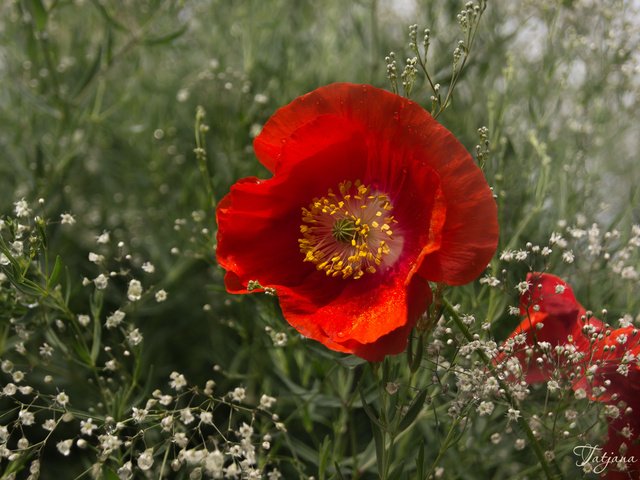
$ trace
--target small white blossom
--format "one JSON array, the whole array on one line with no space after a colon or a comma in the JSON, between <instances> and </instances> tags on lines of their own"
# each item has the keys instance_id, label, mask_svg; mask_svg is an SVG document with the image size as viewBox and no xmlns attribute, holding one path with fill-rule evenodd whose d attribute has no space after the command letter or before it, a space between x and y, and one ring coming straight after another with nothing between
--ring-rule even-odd
<instances>
[{"instance_id":1,"label":"small white blossom","mask_svg":"<svg viewBox=\"0 0 640 480\"><path fill-rule=\"evenodd\" d=\"M144 421L148 415L148 411L145 409L141 409L134 407L132 409L132 418L136 423L140 423Z\"/></svg>"},{"instance_id":2,"label":"small white blossom","mask_svg":"<svg viewBox=\"0 0 640 480\"><path fill-rule=\"evenodd\" d=\"M135 279L131 279L129 283L127 294L128 299L131 301L136 301L140 300L141 296L142 296L143 290L141 282Z\"/></svg>"},{"instance_id":3,"label":"small white blossom","mask_svg":"<svg viewBox=\"0 0 640 480\"><path fill-rule=\"evenodd\" d=\"M42 428L45 430L49 431L53 431L55 428L57 424L55 420L53 419L48 419L43 423Z\"/></svg>"},{"instance_id":4,"label":"small white blossom","mask_svg":"<svg viewBox=\"0 0 640 480\"><path fill-rule=\"evenodd\" d=\"M58 404L64 407L69 401L69 396L63 391L57 394L55 399Z\"/></svg>"},{"instance_id":5,"label":"small white blossom","mask_svg":"<svg viewBox=\"0 0 640 480\"><path fill-rule=\"evenodd\" d=\"M70 450L73 444L73 439L66 439L68 440L61 441L56 444L57 449L62 455L67 456L70 454Z\"/></svg>"},{"instance_id":6,"label":"small white blossom","mask_svg":"<svg viewBox=\"0 0 640 480\"><path fill-rule=\"evenodd\" d=\"M153 448L147 448L138 458L138 468L143 471L149 470L153 465Z\"/></svg>"},{"instance_id":7,"label":"small white blossom","mask_svg":"<svg viewBox=\"0 0 640 480\"><path fill-rule=\"evenodd\" d=\"M157 292L156 291L155 298L156 302L160 303L165 301L166 300L168 295L166 291L162 289Z\"/></svg>"},{"instance_id":8,"label":"small white blossom","mask_svg":"<svg viewBox=\"0 0 640 480\"><path fill-rule=\"evenodd\" d=\"M514 421L518 420L519 417L520 419L520 411L512 408L509 408L507 413L507 417L509 421Z\"/></svg>"},{"instance_id":9,"label":"small white blossom","mask_svg":"<svg viewBox=\"0 0 640 480\"><path fill-rule=\"evenodd\" d=\"M142 265L141 269L147 273L154 273L155 271L155 266L150 262L146 262Z\"/></svg>"},{"instance_id":10,"label":"small white blossom","mask_svg":"<svg viewBox=\"0 0 640 480\"><path fill-rule=\"evenodd\" d=\"M260 399L260 408L266 409L270 409L276 401L276 398L263 394Z\"/></svg>"},{"instance_id":11,"label":"small white blossom","mask_svg":"<svg viewBox=\"0 0 640 480\"><path fill-rule=\"evenodd\" d=\"M60 215L61 220L61 224L66 225L74 225L76 222L76 220L73 215L72 215L68 213L64 213Z\"/></svg>"},{"instance_id":12,"label":"small white blossom","mask_svg":"<svg viewBox=\"0 0 640 480\"><path fill-rule=\"evenodd\" d=\"M90 316L89 315L85 315L81 314L77 316L78 323L82 326L84 327L88 326L91 320Z\"/></svg>"},{"instance_id":13,"label":"small white blossom","mask_svg":"<svg viewBox=\"0 0 640 480\"><path fill-rule=\"evenodd\" d=\"M22 199L14 203L14 211L17 217L20 218L28 217L31 213L31 210L27 201L23 198Z\"/></svg>"},{"instance_id":14,"label":"small white blossom","mask_svg":"<svg viewBox=\"0 0 640 480\"><path fill-rule=\"evenodd\" d=\"M99 274L93 281L95 285L98 290L102 290L106 288L108 283L108 278L103 274Z\"/></svg>"},{"instance_id":15,"label":"small white blossom","mask_svg":"<svg viewBox=\"0 0 640 480\"><path fill-rule=\"evenodd\" d=\"M232 401L240 403L241 402L245 399L246 395L245 389L241 387L236 387L230 394Z\"/></svg>"},{"instance_id":16,"label":"small white blossom","mask_svg":"<svg viewBox=\"0 0 640 480\"><path fill-rule=\"evenodd\" d=\"M570 264L574 262L575 258L574 254L573 254L572 250L568 250L562 253L562 260L566 263Z\"/></svg>"},{"instance_id":17,"label":"small white blossom","mask_svg":"<svg viewBox=\"0 0 640 480\"><path fill-rule=\"evenodd\" d=\"M127 336L127 340L130 345L135 346L139 345L143 340L143 336L137 327L129 332Z\"/></svg>"},{"instance_id":18,"label":"small white blossom","mask_svg":"<svg viewBox=\"0 0 640 480\"><path fill-rule=\"evenodd\" d=\"M108 231L104 231L103 233L96 237L96 242L99 244L105 244L109 242L110 240L110 235Z\"/></svg>"},{"instance_id":19,"label":"small white blossom","mask_svg":"<svg viewBox=\"0 0 640 480\"><path fill-rule=\"evenodd\" d=\"M85 420L80 421L81 428L80 426L80 431L82 434L90 436L97 427L93 422L92 418L88 418L85 422Z\"/></svg>"},{"instance_id":20,"label":"small white blossom","mask_svg":"<svg viewBox=\"0 0 640 480\"><path fill-rule=\"evenodd\" d=\"M178 391L179 391L187 385L187 382L183 374L179 374L178 372L173 371L170 375L171 380L169 383L171 387L172 388Z\"/></svg>"},{"instance_id":21,"label":"small white blossom","mask_svg":"<svg viewBox=\"0 0 640 480\"><path fill-rule=\"evenodd\" d=\"M522 294L523 294L528 291L531 285L530 283L526 281L522 281L521 283L520 281L516 287L516 289Z\"/></svg>"},{"instance_id":22,"label":"small white blossom","mask_svg":"<svg viewBox=\"0 0 640 480\"><path fill-rule=\"evenodd\" d=\"M93 263L98 264L102 263L104 260L104 256L93 252L89 252L88 257L89 261Z\"/></svg>"},{"instance_id":23,"label":"small white blossom","mask_svg":"<svg viewBox=\"0 0 640 480\"><path fill-rule=\"evenodd\" d=\"M187 425L193 422L195 418L192 413L190 408L185 408L180 411L180 420L186 425Z\"/></svg>"},{"instance_id":24,"label":"small white blossom","mask_svg":"<svg viewBox=\"0 0 640 480\"><path fill-rule=\"evenodd\" d=\"M120 310L116 310L116 311L111 314L111 315L107 317L105 324L108 329L114 328L121 324L124 319L126 315L125 313Z\"/></svg>"},{"instance_id":25,"label":"small white blossom","mask_svg":"<svg viewBox=\"0 0 640 480\"><path fill-rule=\"evenodd\" d=\"M18 413L18 419L22 425L24 425L28 427L29 425L33 425L33 423L36 419L35 415L28 410L20 410L20 413Z\"/></svg>"},{"instance_id":26,"label":"small white blossom","mask_svg":"<svg viewBox=\"0 0 640 480\"><path fill-rule=\"evenodd\" d=\"M213 422L213 417L211 412L207 411L200 413L200 415L199 415L201 423L206 424L212 424Z\"/></svg>"}]
</instances>

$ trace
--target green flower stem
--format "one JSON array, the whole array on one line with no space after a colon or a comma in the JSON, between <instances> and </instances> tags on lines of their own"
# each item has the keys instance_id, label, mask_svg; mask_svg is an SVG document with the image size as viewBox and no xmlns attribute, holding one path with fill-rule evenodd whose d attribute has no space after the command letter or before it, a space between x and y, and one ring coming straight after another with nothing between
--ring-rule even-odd
<instances>
[{"instance_id":1,"label":"green flower stem","mask_svg":"<svg viewBox=\"0 0 640 480\"><path fill-rule=\"evenodd\" d=\"M562 474L554 460L550 464L545 457L543 449L534 434L524 417L517 418L518 426L524 431L545 474L545 477L549 480L558 480L563 478ZM497 376L492 360L482 350L475 351L481 358L483 362L497 380L503 393L503 397L511 404L516 404L508 391L508 386ZM468 341L473 341L473 336L468 329L454 308L448 300L443 297L442 301L446 310L451 316L457 327Z\"/></svg>"}]
</instances>

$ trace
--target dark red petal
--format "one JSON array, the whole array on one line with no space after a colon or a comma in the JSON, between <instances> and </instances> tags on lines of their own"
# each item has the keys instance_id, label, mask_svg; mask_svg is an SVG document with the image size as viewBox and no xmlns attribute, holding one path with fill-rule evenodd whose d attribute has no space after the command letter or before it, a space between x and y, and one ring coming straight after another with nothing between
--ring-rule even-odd
<instances>
[{"instance_id":1,"label":"dark red petal","mask_svg":"<svg viewBox=\"0 0 640 480\"><path fill-rule=\"evenodd\" d=\"M520 297L520 311L524 318L519 325L508 338L512 338L521 333L526 333L526 345L532 346L539 342L547 342L551 345L552 351L549 355L550 361L546 362L541 365L526 355L523 348L511 355L517 357L523 366L528 366L526 373L526 382L535 383L545 381L551 378L553 371L559 368L571 369L575 368L558 358L552 349L557 346L572 343L580 351L586 354L590 346L589 339L583 334L582 329L586 323L581 320L586 311L577 301L570 286L557 276L544 273L531 273L526 277L531 287ZM603 324L598 319L592 318L587 321L599 330L603 328ZM507 355L502 354L495 359L497 363L503 361ZM558 286L563 288L562 292L555 291Z\"/></svg>"},{"instance_id":2,"label":"dark red petal","mask_svg":"<svg viewBox=\"0 0 640 480\"><path fill-rule=\"evenodd\" d=\"M600 457L604 452L610 457L617 457L620 461L624 456L624 463L626 470L618 470L616 463L611 463L602 478L609 480L627 480L640 478L640 438L637 437L640 433L640 422L637 409L633 412L627 415L622 415L618 418L610 421L608 432L608 439L602 450L595 453ZM632 435L628 439L623 433L624 427L630 427ZM625 447L621 448L624 443Z\"/></svg>"}]
</instances>

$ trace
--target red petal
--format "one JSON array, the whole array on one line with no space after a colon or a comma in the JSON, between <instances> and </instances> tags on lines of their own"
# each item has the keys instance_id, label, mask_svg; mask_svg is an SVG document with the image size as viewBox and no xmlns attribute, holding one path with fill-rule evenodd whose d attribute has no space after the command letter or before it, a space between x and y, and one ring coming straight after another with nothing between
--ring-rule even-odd
<instances>
[{"instance_id":1,"label":"red petal","mask_svg":"<svg viewBox=\"0 0 640 480\"><path fill-rule=\"evenodd\" d=\"M531 273L527 275L527 280L530 284L529 290L520 297L520 313L525 317L520 324L508 338L512 338L521 333L526 333L526 345L532 346L539 342L547 342L551 344L552 350L549 356L550 360L541 365L526 355L523 348L511 355L517 357L523 366L529 366L526 375L526 382L535 383L548 380L551 376L553 371L564 366L553 350L555 346L573 343L579 351L585 351L590 345L589 339L582 333L583 323L580 318L585 314L584 308L578 303L570 286L560 278L550 274L540 273ZM604 326L598 319L593 318L588 321L599 330ZM507 355L503 354L496 358L496 363L502 362ZM576 368L564 363L568 374L570 369ZM562 292L556 292L556 286L564 287Z\"/></svg>"},{"instance_id":2,"label":"red petal","mask_svg":"<svg viewBox=\"0 0 640 480\"><path fill-rule=\"evenodd\" d=\"M279 297L283 315L291 325L304 335L320 342L334 350L353 353L371 361L380 361L385 355L400 353L406 346L407 338L417 319L426 309L431 300L431 293L427 282L417 277L408 280L408 284L402 281L404 276L399 274L394 277L386 278L384 282L371 288L372 280L367 281L366 276L354 282L343 282L345 287L334 296L317 290L323 282L317 277L305 283L305 288L288 289L281 291Z\"/></svg>"},{"instance_id":3,"label":"red petal","mask_svg":"<svg viewBox=\"0 0 640 480\"><path fill-rule=\"evenodd\" d=\"M355 125L361 125L370 143L369 152L379 152L370 164L373 169L372 176L378 175L381 181L400 178L403 168L411 175L415 174L415 168L428 167L438 174L446 208L441 244L438 248L424 252L425 260L420 272L427 280L444 282L453 285L468 283L479 275L489 262L497 247L498 233L496 205L482 173L469 154L454 136L418 105L404 98L370 86L339 83L322 87L296 99L288 105L278 110L266 124L254 143L257 156L266 167L277 172L288 163L297 161L295 156L284 157L283 152L295 131L321 116L329 114L348 119ZM387 185L390 190L400 192L398 183Z\"/></svg>"}]
</instances>

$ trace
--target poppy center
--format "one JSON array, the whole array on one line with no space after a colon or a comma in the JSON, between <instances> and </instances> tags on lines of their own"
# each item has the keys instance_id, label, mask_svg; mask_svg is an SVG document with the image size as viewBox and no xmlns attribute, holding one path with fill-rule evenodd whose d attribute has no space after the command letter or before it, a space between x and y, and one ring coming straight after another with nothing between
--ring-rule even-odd
<instances>
[{"instance_id":1,"label":"poppy center","mask_svg":"<svg viewBox=\"0 0 640 480\"><path fill-rule=\"evenodd\" d=\"M384 266L390 265L398 258L401 241L393 232L392 227L397 222L391 214L393 207L389 196L357 181L347 181L340 183L336 193L330 188L326 196L314 199L308 208L302 208L302 223L299 229L303 236L299 240L300 250L305 256L304 260L314 263L318 270L324 271L328 276L358 279L366 273L374 273Z\"/></svg>"}]
</instances>

